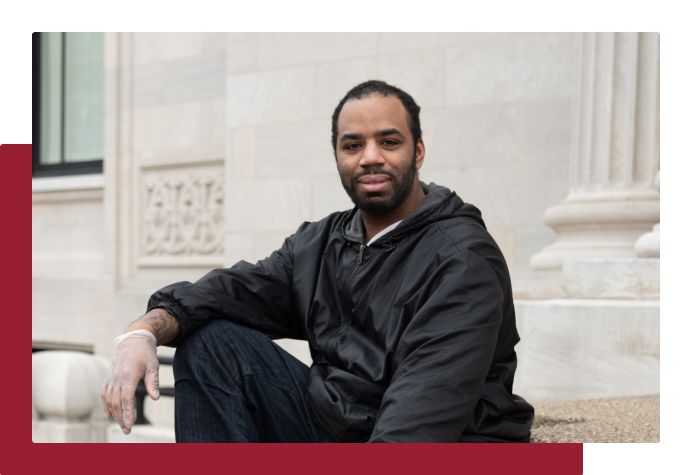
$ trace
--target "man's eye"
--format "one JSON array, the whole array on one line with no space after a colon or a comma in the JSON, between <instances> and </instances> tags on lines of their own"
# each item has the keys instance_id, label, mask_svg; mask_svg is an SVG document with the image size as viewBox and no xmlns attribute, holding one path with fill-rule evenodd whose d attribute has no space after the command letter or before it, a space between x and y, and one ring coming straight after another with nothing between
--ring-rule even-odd
<instances>
[{"instance_id":1,"label":"man's eye","mask_svg":"<svg viewBox=\"0 0 692 475\"><path fill-rule=\"evenodd\" d=\"M359 147L360 144L356 143L352 143L347 145L343 148L348 149L354 149L358 147Z\"/></svg>"},{"instance_id":2,"label":"man's eye","mask_svg":"<svg viewBox=\"0 0 692 475\"><path fill-rule=\"evenodd\" d=\"M396 141L389 139L382 141L382 143L383 145L390 146L396 145L397 143Z\"/></svg>"}]
</instances>

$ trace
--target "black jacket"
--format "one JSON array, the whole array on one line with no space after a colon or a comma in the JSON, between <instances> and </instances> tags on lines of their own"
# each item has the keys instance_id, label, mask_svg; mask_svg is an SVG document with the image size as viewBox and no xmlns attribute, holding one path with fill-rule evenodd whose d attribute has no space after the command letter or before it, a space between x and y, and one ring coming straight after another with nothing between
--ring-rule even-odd
<instances>
[{"instance_id":1,"label":"black jacket","mask_svg":"<svg viewBox=\"0 0 692 475\"><path fill-rule=\"evenodd\" d=\"M295 234L286 239L281 249L254 265L243 261L227 269L214 270L193 284L186 282L170 285L156 292L149 301L149 308L164 307L181 321L183 338L212 319L231 320L275 337L308 340L312 356L307 400L314 419L323 430L343 442L523 442L528 441L534 408L511 391L517 363L514 347L518 340L509 273L500 249L487 232L478 209L462 201L454 192L431 183L423 186L426 196L415 212L370 247L363 246L363 225L359 209L335 213L320 221L301 225Z\"/></svg>"}]
</instances>

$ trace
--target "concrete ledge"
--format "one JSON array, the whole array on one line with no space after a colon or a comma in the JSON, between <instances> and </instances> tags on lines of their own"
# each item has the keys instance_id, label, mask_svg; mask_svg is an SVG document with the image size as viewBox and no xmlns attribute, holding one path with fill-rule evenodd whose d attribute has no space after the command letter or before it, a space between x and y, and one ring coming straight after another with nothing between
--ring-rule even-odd
<instances>
[{"instance_id":1,"label":"concrete ledge","mask_svg":"<svg viewBox=\"0 0 692 475\"><path fill-rule=\"evenodd\" d=\"M513 390L531 403L540 403L609 397L634 396L660 393L660 303L656 301L559 299L544 301L516 300L515 305L519 334L522 340L517 346L518 366Z\"/></svg>"},{"instance_id":2,"label":"concrete ledge","mask_svg":"<svg viewBox=\"0 0 692 475\"><path fill-rule=\"evenodd\" d=\"M511 274L513 295L515 299L519 299L542 300L560 298L562 295L562 270L556 271L516 271Z\"/></svg>"},{"instance_id":3,"label":"concrete ledge","mask_svg":"<svg viewBox=\"0 0 692 475\"><path fill-rule=\"evenodd\" d=\"M660 298L660 259L653 258L585 259L568 259L563 262L563 296L569 298L656 300Z\"/></svg>"},{"instance_id":4,"label":"concrete ledge","mask_svg":"<svg viewBox=\"0 0 692 475\"><path fill-rule=\"evenodd\" d=\"M66 191L69 190L102 189L104 185L104 178L103 174L88 174L84 175L74 175L54 177L32 178L32 192Z\"/></svg>"},{"instance_id":5,"label":"concrete ledge","mask_svg":"<svg viewBox=\"0 0 692 475\"><path fill-rule=\"evenodd\" d=\"M134 426L128 435L124 434L118 425L112 425L108 428L107 437L109 443L175 443L175 431L171 428L166 428L144 425Z\"/></svg>"},{"instance_id":6,"label":"concrete ledge","mask_svg":"<svg viewBox=\"0 0 692 475\"><path fill-rule=\"evenodd\" d=\"M32 442L37 443L79 443L90 442L89 437L91 429L89 422L77 422L67 423L60 421L42 421L32 420Z\"/></svg>"}]
</instances>

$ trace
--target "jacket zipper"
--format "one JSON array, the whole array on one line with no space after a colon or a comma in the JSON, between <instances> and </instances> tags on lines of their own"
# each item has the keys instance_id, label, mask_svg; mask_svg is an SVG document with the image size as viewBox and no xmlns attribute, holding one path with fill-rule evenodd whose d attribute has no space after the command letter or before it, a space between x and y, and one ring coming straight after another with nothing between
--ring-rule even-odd
<instances>
[{"instance_id":1,"label":"jacket zipper","mask_svg":"<svg viewBox=\"0 0 692 475\"><path fill-rule=\"evenodd\" d=\"M342 299L341 305L344 318L339 327L328 339L325 345L325 348L329 353L331 350L330 346L334 339L344 332L348 326L351 316L351 312L346 305L346 298L349 294L350 284L358 266L362 263L362 259L365 245L361 243L356 265L351 268L347 277L344 290L345 293Z\"/></svg>"}]
</instances>

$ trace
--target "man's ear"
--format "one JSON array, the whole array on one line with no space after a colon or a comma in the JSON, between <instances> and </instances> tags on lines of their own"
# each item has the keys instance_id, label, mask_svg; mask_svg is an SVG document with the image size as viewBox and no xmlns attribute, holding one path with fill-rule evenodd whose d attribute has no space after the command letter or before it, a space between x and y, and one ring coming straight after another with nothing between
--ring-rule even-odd
<instances>
[{"instance_id":1,"label":"man's ear","mask_svg":"<svg viewBox=\"0 0 692 475\"><path fill-rule=\"evenodd\" d=\"M424 161L425 155L425 146L422 138L420 138L416 146L416 169L420 169L422 166Z\"/></svg>"}]
</instances>

